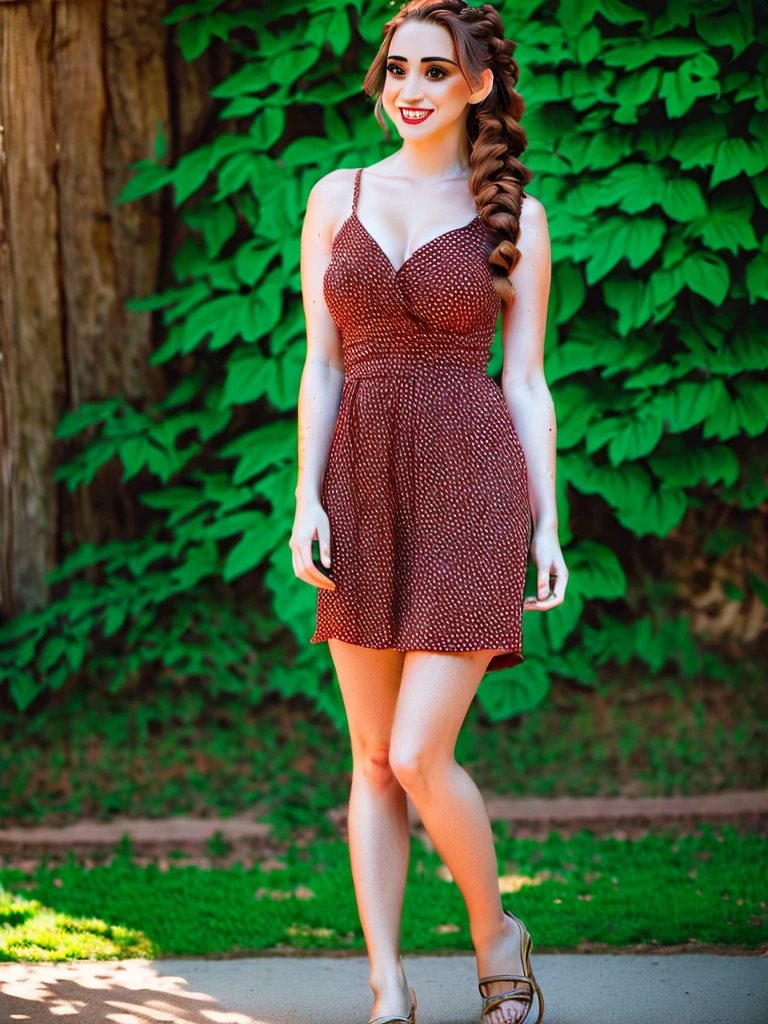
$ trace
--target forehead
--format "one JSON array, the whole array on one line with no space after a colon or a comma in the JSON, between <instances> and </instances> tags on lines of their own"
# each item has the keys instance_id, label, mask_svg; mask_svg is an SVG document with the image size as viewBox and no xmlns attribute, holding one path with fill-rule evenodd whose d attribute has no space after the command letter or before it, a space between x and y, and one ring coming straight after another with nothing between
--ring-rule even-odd
<instances>
[{"instance_id":1,"label":"forehead","mask_svg":"<svg viewBox=\"0 0 768 1024\"><path fill-rule=\"evenodd\" d=\"M452 36L446 28L434 22L410 19L398 27L393 36L389 49L389 53L401 55L417 62L423 57L428 56L433 57L442 56L455 60L456 54Z\"/></svg>"}]
</instances>

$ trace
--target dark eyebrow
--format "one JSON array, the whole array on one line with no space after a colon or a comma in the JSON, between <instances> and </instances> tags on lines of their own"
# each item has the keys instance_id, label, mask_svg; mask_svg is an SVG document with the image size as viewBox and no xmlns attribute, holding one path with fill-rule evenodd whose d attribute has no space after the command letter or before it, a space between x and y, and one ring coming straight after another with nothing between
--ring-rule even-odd
<instances>
[{"instance_id":1,"label":"dark eyebrow","mask_svg":"<svg viewBox=\"0 0 768 1024\"><path fill-rule=\"evenodd\" d=\"M421 58L421 63L425 63L438 61L453 64L459 66L456 62L448 58L437 56L425 57ZM407 58L401 56L391 55L387 58L390 60L396 60L407 63Z\"/></svg>"}]
</instances>

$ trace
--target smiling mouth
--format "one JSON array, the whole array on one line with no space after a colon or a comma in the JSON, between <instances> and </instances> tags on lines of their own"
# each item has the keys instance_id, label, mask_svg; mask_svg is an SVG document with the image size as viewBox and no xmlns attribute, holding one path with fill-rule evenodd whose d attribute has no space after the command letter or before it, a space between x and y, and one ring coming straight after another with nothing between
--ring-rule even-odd
<instances>
[{"instance_id":1,"label":"smiling mouth","mask_svg":"<svg viewBox=\"0 0 768 1024\"><path fill-rule=\"evenodd\" d=\"M399 107L402 119L408 123L417 123L425 120L430 116L433 111L430 109Z\"/></svg>"}]
</instances>

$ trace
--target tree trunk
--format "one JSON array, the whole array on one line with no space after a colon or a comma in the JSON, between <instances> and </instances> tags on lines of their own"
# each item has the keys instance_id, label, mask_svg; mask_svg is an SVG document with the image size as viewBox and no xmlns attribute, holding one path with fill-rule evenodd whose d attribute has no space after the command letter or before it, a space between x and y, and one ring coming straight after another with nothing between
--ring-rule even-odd
<instances>
[{"instance_id":1,"label":"tree trunk","mask_svg":"<svg viewBox=\"0 0 768 1024\"><path fill-rule=\"evenodd\" d=\"M148 363L154 329L151 316L125 311L125 300L154 291L161 281L161 228L168 213L166 196L157 194L127 205L114 204L136 160L153 157L159 132L169 137L171 159L193 144L210 109L208 56L187 67L180 59L161 20L172 5L163 0L0 0L0 615L42 605L47 599L46 576L65 542L101 540L125 532L118 470L106 471L71 497L52 480L61 452L52 435L62 413L83 403L122 394L140 403L158 396L162 380Z\"/></svg>"}]
</instances>

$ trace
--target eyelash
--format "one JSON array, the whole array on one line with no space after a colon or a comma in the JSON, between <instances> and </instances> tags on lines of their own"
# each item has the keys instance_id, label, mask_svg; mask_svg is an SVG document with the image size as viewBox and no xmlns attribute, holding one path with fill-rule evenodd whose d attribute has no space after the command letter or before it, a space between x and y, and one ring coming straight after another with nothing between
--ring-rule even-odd
<instances>
[{"instance_id":1,"label":"eyelash","mask_svg":"<svg viewBox=\"0 0 768 1024\"><path fill-rule=\"evenodd\" d=\"M447 72L436 65L432 65L426 71L438 70L440 73L440 77L431 79L434 81L439 81L446 77L447 77ZM402 70L399 64L388 64L386 70L389 72L395 69ZM395 77L399 77L397 74Z\"/></svg>"}]
</instances>

